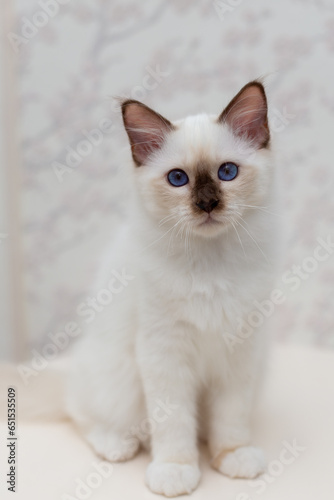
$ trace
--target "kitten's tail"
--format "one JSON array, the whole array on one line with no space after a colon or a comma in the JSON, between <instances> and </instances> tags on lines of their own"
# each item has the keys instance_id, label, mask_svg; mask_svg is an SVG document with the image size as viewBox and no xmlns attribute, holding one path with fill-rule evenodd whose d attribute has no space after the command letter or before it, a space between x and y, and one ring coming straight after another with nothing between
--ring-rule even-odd
<instances>
[{"instance_id":1,"label":"kitten's tail","mask_svg":"<svg viewBox=\"0 0 334 500\"><path fill-rule=\"evenodd\" d=\"M7 409L9 405L8 398L13 398L12 393L8 397L8 388L15 388L15 393L16 417L18 426L23 422L27 421L42 422L49 422L68 418L66 413L65 396L65 381L67 377L69 365L67 361L49 363L44 370L34 370L23 364L21 365L6 364L0 366L0 404L3 414L7 414Z\"/></svg>"}]
</instances>

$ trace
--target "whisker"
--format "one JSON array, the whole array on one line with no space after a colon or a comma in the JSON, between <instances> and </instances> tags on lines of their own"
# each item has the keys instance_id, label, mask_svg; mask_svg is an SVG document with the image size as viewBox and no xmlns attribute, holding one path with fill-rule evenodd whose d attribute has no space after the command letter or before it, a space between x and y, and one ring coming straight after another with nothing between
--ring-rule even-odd
<instances>
[{"instance_id":1,"label":"whisker","mask_svg":"<svg viewBox=\"0 0 334 500\"><path fill-rule=\"evenodd\" d=\"M267 257L260 246L259 245L255 239L252 235L247 229L246 227L241 224L240 220L235 219L235 222L241 226L246 232L255 244L260 251L263 256L267 262L269 262ZM244 222L247 224L245 220L241 218L243 221Z\"/></svg>"},{"instance_id":2,"label":"whisker","mask_svg":"<svg viewBox=\"0 0 334 500\"><path fill-rule=\"evenodd\" d=\"M175 226L181 221L177 221L175 225L174 225L170 228L162 235L154 241L147 246L145 247L141 250L142 252L146 250L152 246L163 238L171 231L175 228Z\"/></svg>"},{"instance_id":3,"label":"whisker","mask_svg":"<svg viewBox=\"0 0 334 500\"><path fill-rule=\"evenodd\" d=\"M159 225L160 226L161 226L168 222L174 218L178 217L177 216L177 214L171 214L167 215L167 216L160 220Z\"/></svg>"},{"instance_id":4,"label":"whisker","mask_svg":"<svg viewBox=\"0 0 334 500\"><path fill-rule=\"evenodd\" d=\"M171 229L172 229L172 231L169 240L167 250L167 255L169 255L169 251L171 247L171 244L173 240L174 232L179 224L182 224L183 220L184 220L185 216L182 217L176 222Z\"/></svg>"},{"instance_id":5,"label":"whisker","mask_svg":"<svg viewBox=\"0 0 334 500\"><path fill-rule=\"evenodd\" d=\"M284 215L267 210L268 207L257 206L240 204L237 204L234 206L238 207L256 209L258 209L262 211L271 215L278 216L276 217L281 217Z\"/></svg>"},{"instance_id":6,"label":"whisker","mask_svg":"<svg viewBox=\"0 0 334 500\"><path fill-rule=\"evenodd\" d=\"M242 241L235 225L232 219L228 217L227 217L229 221L233 227L236 233L241 246L244 254L245 258L247 258L243 243L242 242Z\"/></svg>"}]
</instances>

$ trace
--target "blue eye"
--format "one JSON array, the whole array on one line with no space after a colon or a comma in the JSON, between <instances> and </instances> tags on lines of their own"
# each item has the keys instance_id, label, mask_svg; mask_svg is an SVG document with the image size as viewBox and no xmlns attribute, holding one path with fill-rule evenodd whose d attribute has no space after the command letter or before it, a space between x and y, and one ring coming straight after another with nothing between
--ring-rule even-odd
<instances>
[{"instance_id":1,"label":"blue eye","mask_svg":"<svg viewBox=\"0 0 334 500\"><path fill-rule=\"evenodd\" d=\"M238 166L231 162L226 162L219 167L218 174L219 179L225 181L230 181L234 179L237 176L238 172Z\"/></svg>"},{"instance_id":2,"label":"blue eye","mask_svg":"<svg viewBox=\"0 0 334 500\"><path fill-rule=\"evenodd\" d=\"M175 169L169 172L167 177L169 182L172 186L178 187L183 186L188 183L189 180L187 175L183 170Z\"/></svg>"}]
</instances>

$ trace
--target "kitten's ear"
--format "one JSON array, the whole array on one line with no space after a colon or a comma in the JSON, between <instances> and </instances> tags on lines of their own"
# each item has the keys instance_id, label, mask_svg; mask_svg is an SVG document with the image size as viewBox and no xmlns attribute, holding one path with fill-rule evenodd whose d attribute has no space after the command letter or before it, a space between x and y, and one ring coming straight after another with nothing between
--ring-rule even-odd
<instances>
[{"instance_id":1,"label":"kitten's ear","mask_svg":"<svg viewBox=\"0 0 334 500\"><path fill-rule=\"evenodd\" d=\"M244 86L236 96L232 100L218 118L219 122L228 124L234 134L245 139L250 141L257 149L268 147L270 136L267 113L268 112L266 95L262 84L256 81L253 81Z\"/></svg>"},{"instance_id":2,"label":"kitten's ear","mask_svg":"<svg viewBox=\"0 0 334 500\"><path fill-rule=\"evenodd\" d=\"M136 165L139 166L145 163L151 153L161 148L164 142L166 135L175 128L169 121L145 105L138 101L132 100L127 100L122 103L122 112L124 125L130 141L133 159Z\"/></svg>"}]
</instances>

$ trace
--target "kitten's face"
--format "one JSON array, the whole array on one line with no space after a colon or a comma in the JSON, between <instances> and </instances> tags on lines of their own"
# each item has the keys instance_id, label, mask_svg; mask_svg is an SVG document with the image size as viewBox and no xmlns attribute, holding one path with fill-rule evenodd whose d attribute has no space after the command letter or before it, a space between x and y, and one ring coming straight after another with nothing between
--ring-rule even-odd
<instances>
[{"instance_id":1,"label":"kitten's face","mask_svg":"<svg viewBox=\"0 0 334 500\"><path fill-rule=\"evenodd\" d=\"M123 105L124 123L130 139L134 161L137 166L136 173L137 187L146 210L156 224L168 230L175 226L181 234L187 231L205 237L215 237L234 224L239 224L244 212L262 204L267 191L270 178L270 169L267 164L269 155L268 147L269 137L266 100L263 87L255 82L244 87L218 118L206 115L200 115L186 118L173 124L140 103L133 101L126 101Z\"/></svg>"}]
</instances>

